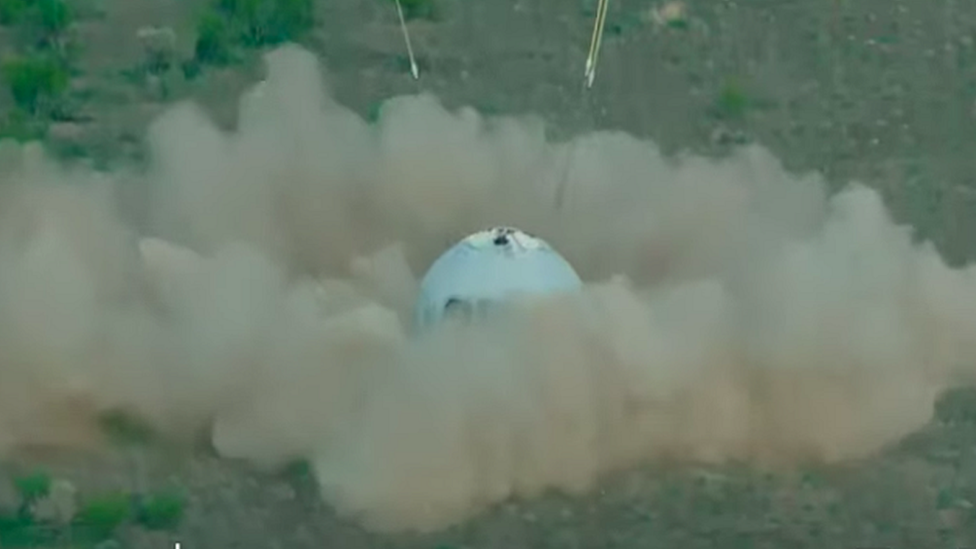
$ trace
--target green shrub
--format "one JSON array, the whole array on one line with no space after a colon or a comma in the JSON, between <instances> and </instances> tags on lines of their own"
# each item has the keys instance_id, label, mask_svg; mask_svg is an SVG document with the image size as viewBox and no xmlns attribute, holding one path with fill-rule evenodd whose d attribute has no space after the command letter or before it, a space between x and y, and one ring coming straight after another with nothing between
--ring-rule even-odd
<instances>
[{"instance_id":1,"label":"green shrub","mask_svg":"<svg viewBox=\"0 0 976 549\"><path fill-rule=\"evenodd\" d=\"M743 117L750 106L749 98L744 89L736 81L728 81L723 86L715 102L714 109L715 113L719 118L734 119Z\"/></svg>"},{"instance_id":2,"label":"green shrub","mask_svg":"<svg viewBox=\"0 0 976 549\"><path fill-rule=\"evenodd\" d=\"M27 0L0 0L0 24L5 25L14 25L22 21L28 10L28 4Z\"/></svg>"},{"instance_id":3,"label":"green shrub","mask_svg":"<svg viewBox=\"0 0 976 549\"><path fill-rule=\"evenodd\" d=\"M202 63L221 65L226 63L230 60L231 52L231 34L229 26L224 17L215 12L206 12L197 24L197 38L195 46L195 58Z\"/></svg>"},{"instance_id":4,"label":"green shrub","mask_svg":"<svg viewBox=\"0 0 976 549\"><path fill-rule=\"evenodd\" d=\"M675 18L667 21L667 27L678 30L686 30L689 28L690 24L688 20L684 18Z\"/></svg>"},{"instance_id":5,"label":"green shrub","mask_svg":"<svg viewBox=\"0 0 976 549\"><path fill-rule=\"evenodd\" d=\"M0 117L0 141L7 139L12 139L18 142L23 142L36 141L41 139L46 135L47 125L45 121L39 120L20 109L10 109Z\"/></svg>"},{"instance_id":6,"label":"green shrub","mask_svg":"<svg viewBox=\"0 0 976 549\"><path fill-rule=\"evenodd\" d=\"M194 60L201 64L222 65L229 63L234 58L234 51L237 47L256 48L271 46L290 41L299 42L315 25L314 0L215 0L209 10L203 14L197 25L197 37Z\"/></svg>"},{"instance_id":7,"label":"green shrub","mask_svg":"<svg viewBox=\"0 0 976 549\"><path fill-rule=\"evenodd\" d=\"M229 20L234 28L236 37L247 47L258 47L277 44L288 41L297 41L314 26L314 0L217 0L215 9Z\"/></svg>"},{"instance_id":8,"label":"green shrub","mask_svg":"<svg viewBox=\"0 0 976 549\"><path fill-rule=\"evenodd\" d=\"M254 45L277 44L284 42L299 40L314 27L314 5L313 0L275 0L271 1L265 0L265 3L271 3L273 7L267 15L252 24L253 31L252 35L258 40Z\"/></svg>"},{"instance_id":9,"label":"green shrub","mask_svg":"<svg viewBox=\"0 0 976 549\"><path fill-rule=\"evenodd\" d=\"M73 18L71 9L64 0L0 0L0 25L15 25L27 23L41 32L46 41L63 33L70 25Z\"/></svg>"},{"instance_id":10,"label":"green shrub","mask_svg":"<svg viewBox=\"0 0 976 549\"><path fill-rule=\"evenodd\" d=\"M74 517L73 530L83 538L100 541L111 537L118 528L130 518L132 509L130 496L124 493L109 493L87 500Z\"/></svg>"},{"instance_id":11,"label":"green shrub","mask_svg":"<svg viewBox=\"0 0 976 549\"><path fill-rule=\"evenodd\" d=\"M26 505L45 497L49 494L52 483L52 478L46 471L36 470L24 476L18 477L14 479L15 486L25 504Z\"/></svg>"},{"instance_id":12,"label":"green shrub","mask_svg":"<svg viewBox=\"0 0 976 549\"><path fill-rule=\"evenodd\" d=\"M14 99L18 106L31 113L36 113L43 104L56 101L67 90L69 82L69 73L62 63L50 57L39 56L33 57L13 58L0 65L0 76L9 88Z\"/></svg>"},{"instance_id":13,"label":"green shrub","mask_svg":"<svg viewBox=\"0 0 976 549\"><path fill-rule=\"evenodd\" d=\"M38 12L38 21L42 29L49 34L58 34L67 29L71 22L71 12L69 6L62 0L37 0L36 5Z\"/></svg>"},{"instance_id":14,"label":"green shrub","mask_svg":"<svg viewBox=\"0 0 976 549\"><path fill-rule=\"evenodd\" d=\"M0 515L0 547L6 549L48 547L54 546L59 537L59 533L56 528L50 525L36 522L27 512L10 515Z\"/></svg>"},{"instance_id":15,"label":"green shrub","mask_svg":"<svg viewBox=\"0 0 976 549\"><path fill-rule=\"evenodd\" d=\"M146 497L140 504L137 516L138 523L150 530L163 530L175 528L183 518L186 500L182 495L174 492L165 492Z\"/></svg>"}]
</instances>

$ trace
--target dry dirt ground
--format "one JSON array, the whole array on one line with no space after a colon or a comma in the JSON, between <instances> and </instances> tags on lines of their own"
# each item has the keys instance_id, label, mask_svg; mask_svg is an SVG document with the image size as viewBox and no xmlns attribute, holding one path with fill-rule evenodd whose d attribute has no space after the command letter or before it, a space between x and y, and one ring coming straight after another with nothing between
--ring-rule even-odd
<instances>
[{"instance_id":1,"label":"dry dirt ground","mask_svg":"<svg viewBox=\"0 0 976 549\"><path fill-rule=\"evenodd\" d=\"M976 185L972 161L976 137L976 2L953 0L689 0L687 26L655 25L650 0L613 0L595 88L581 93L583 67L595 2L575 0L441 0L438 20L411 23L422 72L419 83L409 78L395 12L382 0L319 0L320 24L307 44L323 58L338 98L367 117L385 97L424 90L438 94L447 105L473 105L488 113L531 113L545 117L558 135L593 128L619 129L655 139L667 149L718 154L736 142L756 141L772 149L792 170L820 170L838 185L854 177L880 188L899 219L912 223L956 263L976 254ZM551 496L503 505L463 525L433 535L380 537L336 518L318 499L311 481L299 472L272 477L206 455L188 456L154 446L95 456L36 455L5 465L8 476L40 463L86 490L178 484L191 493L186 518L176 530L152 535L129 530L105 547L160 548L177 539L184 548L525 548L976 547L976 393L961 392L942 399L929 426L878 456L853 465L762 473L741 465L705 469L673 468L635 471L608 478L600 490L586 497ZM144 25L172 26L182 50L190 52L200 0L104 0L85 4L90 14L73 28L82 46L80 72L73 85L89 118L55 128L51 141L61 150L102 163L139 154L139 137L146 123L172 99L194 95L225 123L233 125L233 102L226 99L260 76L260 63L247 62L188 81L174 73L162 82L131 76L143 55L135 30Z\"/></svg>"}]
</instances>

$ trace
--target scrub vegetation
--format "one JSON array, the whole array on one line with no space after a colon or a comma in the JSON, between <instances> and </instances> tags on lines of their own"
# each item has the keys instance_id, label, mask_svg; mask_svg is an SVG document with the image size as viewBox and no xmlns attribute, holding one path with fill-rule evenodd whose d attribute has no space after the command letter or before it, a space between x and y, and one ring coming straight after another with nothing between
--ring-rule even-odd
<instances>
[{"instance_id":1,"label":"scrub vegetation","mask_svg":"<svg viewBox=\"0 0 976 549\"><path fill-rule=\"evenodd\" d=\"M42 547L75 548L113 547L119 545L117 539L127 530L172 531L178 528L185 512L186 498L177 491L167 490L141 495L116 490L78 496L71 482L54 478L46 471L35 471L14 479L15 501L7 501L0 509L0 548L37 548Z\"/></svg>"},{"instance_id":2,"label":"scrub vegetation","mask_svg":"<svg viewBox=\"0 0 976 549\"><path fill-rule=\"evenodd\" d=\"M236 59L246 50L272 46L287 42L300 42L315 26L315 4L313 0L215 0L201 16L196 26L197 34L195 49L195 60L202 64L225 65Z\"/></svg>"},{"instance_id":3,"label":"scrub vegetation","mask_svg":"<svg viewBox=\"0 0 976 549\"><path fill-rule=\"evenodd\" d=\"M0 116L0 138L9 137L21 140L34 139L44 135L49 122L71 118L72 113L67 97L72 75L71 60L76 51L70 36L70 28L74 20L70 7L62 0L0 0L0 27L8 30L13 37L13 52L0 60L0 81L15 107Z\"/></svg>"}]
</instances>

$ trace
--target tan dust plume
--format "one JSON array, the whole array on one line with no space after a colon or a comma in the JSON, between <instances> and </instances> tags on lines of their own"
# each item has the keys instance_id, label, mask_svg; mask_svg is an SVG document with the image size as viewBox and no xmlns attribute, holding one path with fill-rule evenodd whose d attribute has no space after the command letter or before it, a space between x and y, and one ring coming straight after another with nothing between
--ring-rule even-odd
<instances>
[{"instance_id":1,"label":"tan dust plume","mask_svg":"<svg viewBox=\"0 0 976 549\"><path fill-rule=\"evenodd\" d=\"M309 457L328 501L377 529L440 528L514 494L529 495L551 488L582 492L609 471L659 459L837 460L871 453L927 422L937 393L971 374L976 360L976 272L948 268L932 247L915 243L909 230L892 224L877 193L858 184L830 197L819 177L790 175L764 148L747 147L722 160L664 157L653 143L615 132L579 136L575 143L548 143L537 120L483 118L470 110L448 112L431 96L394 98L385 104L380 120L372 126L329 98L313 55L286 47L269 55L269 79L242 99L239 128L225 134L190 104L175 106L154 123L149 134L151 161L145 172L122 170L106 174L57 166L32 146L3 145L0 164L0 451L38 442L84 443L94 414L119 407L141 414L172 435L210 428L217 451L268 467ZM411 338L409 322L417 279L437 255L470 231L497 224L515 225L545 238L574 264L588 284L582 295L527 305L506 323L447 329L422 339ZM568 161L570 185L562 213L551 206ZM146 217L137 228L124 220Z\"/></svg>"}]
</instances>

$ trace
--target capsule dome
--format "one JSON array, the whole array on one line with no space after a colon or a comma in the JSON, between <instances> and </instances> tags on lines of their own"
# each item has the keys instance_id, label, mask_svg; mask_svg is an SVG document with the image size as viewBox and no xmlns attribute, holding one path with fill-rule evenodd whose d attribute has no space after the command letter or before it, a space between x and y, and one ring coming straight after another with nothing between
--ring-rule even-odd
<instances>
[{"instance_id":1,"label":"capsule dome","mask_svg":"<svg viewBox=\"0 0 976 549\"><path fill-rule=\"evenodd\" d=\"M484 314L498 303L520 295L537 296L576 291L582 287L582 281L570 264L544 241L513 228L499 227L472 234L442 254L432 265L421 282L415 313L415 324L421 328L430 327L455 314L468 319Z\"/></svg>"}]
</instances>

